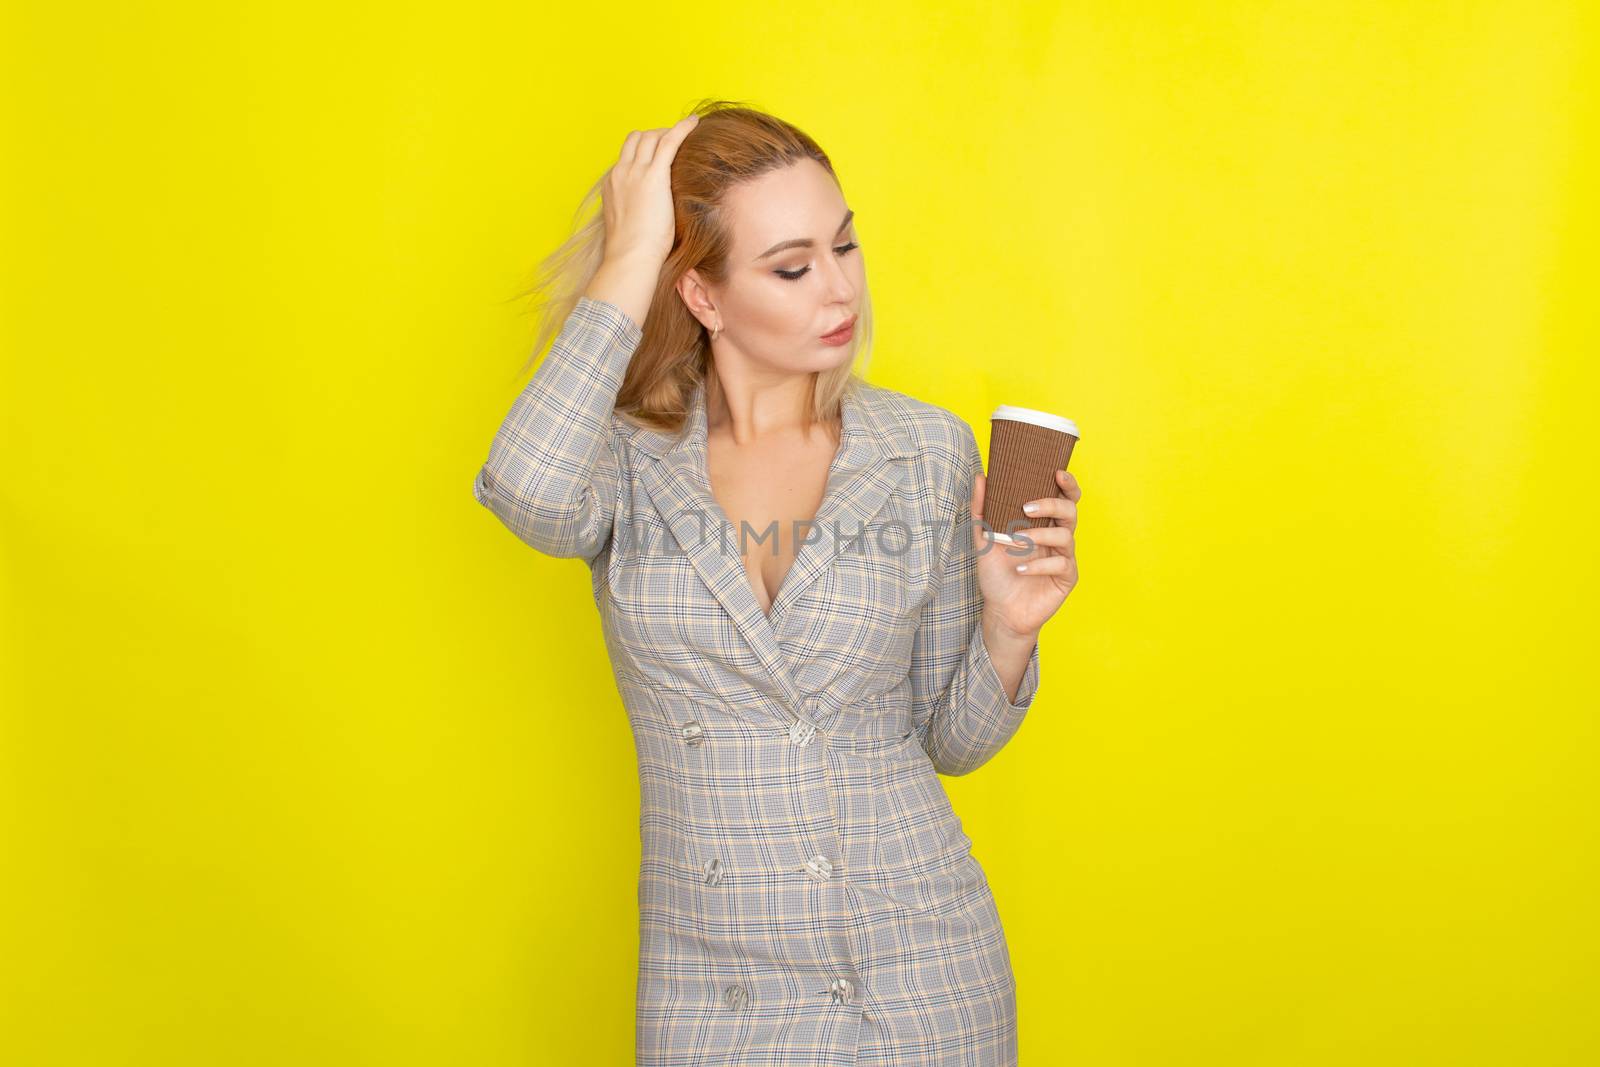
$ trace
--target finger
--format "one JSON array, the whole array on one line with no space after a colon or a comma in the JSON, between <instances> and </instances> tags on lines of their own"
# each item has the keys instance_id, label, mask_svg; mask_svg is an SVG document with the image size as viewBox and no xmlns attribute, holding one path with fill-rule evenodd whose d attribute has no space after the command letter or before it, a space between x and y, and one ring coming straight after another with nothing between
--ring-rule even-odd
<instances>
[{"instance_id":1,"label":"finger","mask_svg":"<svg viewBox=\"0 0 1600 1067\"><path fill-rule=\"evenodd\" d=\"M1048 526L1027 529L1023 531L1034 544L1068 552L1072 551L1074 540L1074 531L1064 526Z\"/></svg>"},{"instance_id":2,"label":"finger","mask_svg":"<svg viewBox=\"0 0 1600 1067\"><path fill-rule=\"evenodd\" d=\"M666 131L658 143L654 159L670 164L683 140L697 127L699 115L690 115L680 121Z\"/></svg>"},{"instance_id":3,"label":"finger","mask_svg":"<svg viewBox=\"0 0 1600 1067\"><path fill-rule=\"evenodd\" d=\"M642 131L632 129L625 138L618 156L618 165L625 167L633 163L637 156Z\"/></svg>"},{"instance_id":4,"label":"finger","mask_svg":"<svg viewBox=\"0 0 1600 1067\"><path fill-rule=\"evenodd\" d=\"M1066 498L1076 503L1081 497L1081 489L1075 476L1065 470L1057 470L1056 475L1056 480Z\"/></svg>"},{"instance_id":5,"label":"finger","mask_svg":"<svg viewBox=\"0 0 1600 1067\"><path fill-rule=\"evenodd\" d=\"M1051 575L1069 572L1073 562L1070 557L1057 555L1029 559L1018 565L1017 572L1025 576L1040 575Z\"/></svg>"},{"instance_id":6,"label":"finger","mask_svg":"<svg viewBox=\"0 0 1600 1067\"><path fill-rule=\"evenodd\" d=\"M1068 526L1075 526L1077 516L1075 503L1063 496L1043 498L1026 502L1024 506L1024 513L1031 519L1050 518L1059 525Z\"/></svg>"},{"instance_id":7,"label":"finger","mask_svg":"<svg viewBox=\"0 0 1600 1067\"><path fill-rule=\"evenodd\" d=\"M1030 553L1047 553L1054 550L1040 544L1035 535L1045 528L1019 527L1008 533L1002 530L994 532L997 538L1008 538L997 542L1005 547L1008 559L1015 560L1031 558Z\"/></svg>"},{"instance_id":8,"label":"finger","mask_svg":"<svg viewBox=\"0 0 1600 1067\"><path fill-rule=\"evenodd\" d=\"M658 141L652 163L669 166L676 153L679 146L696 125L692 117L680 121L664 131Z\"/></svg>"},{"instance_id":9,"label":"finger","mask_svg":"<svg viewBox=\"0 0 1600 1067\"><path fill-rule=\"evenodd\" d=\"M657 128L641 131L634 163L644 168L650 164L656 151L657 144L663 131Z\"/></svg>"}]
</instances>

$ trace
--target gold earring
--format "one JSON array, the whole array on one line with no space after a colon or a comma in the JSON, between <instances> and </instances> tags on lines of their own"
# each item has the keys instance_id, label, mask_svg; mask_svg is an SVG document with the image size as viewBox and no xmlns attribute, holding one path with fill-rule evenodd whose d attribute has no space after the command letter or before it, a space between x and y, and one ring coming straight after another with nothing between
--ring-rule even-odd
<instances>
[{"instance_id":1,"label":"gold earring","mask_svg":"<svg viewBox=\"0 0 1600 1067\"><path fill-rule=\"evenodd\" d=\"M717 338L722 330L722 326L719 320L717 325L711 333L711 338L714 342Z\"/></svg>"}]
</instances>

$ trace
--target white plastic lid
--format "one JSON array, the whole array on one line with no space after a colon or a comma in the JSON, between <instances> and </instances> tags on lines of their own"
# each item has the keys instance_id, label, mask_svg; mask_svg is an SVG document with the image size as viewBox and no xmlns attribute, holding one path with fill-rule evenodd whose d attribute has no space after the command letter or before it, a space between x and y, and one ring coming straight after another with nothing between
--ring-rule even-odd
<instances>
[{"instance_id":1,"label":"white plastic lid","mask_svg":"<svg viewBox=\"0 0 1600 1067\"><path fill-rule=\"evenodd\" d=\"M1075 438L1079 437L1078 428L1073 420L1050 413L1027 408L1000 404L991 415L991 420L1000 419L1024 422L1045 427L1070 434Z\"/></svg>"}]
</instances>

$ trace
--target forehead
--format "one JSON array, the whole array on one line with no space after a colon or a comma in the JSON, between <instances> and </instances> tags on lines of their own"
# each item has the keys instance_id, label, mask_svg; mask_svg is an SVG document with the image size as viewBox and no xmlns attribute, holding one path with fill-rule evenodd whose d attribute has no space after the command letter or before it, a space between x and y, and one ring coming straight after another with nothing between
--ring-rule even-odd
<instances>
[{"instance_id":1,"label":"forehead","mask_svg":"<svg viewBox=\"0 0 1600 1067\"><path fill-rule=\"evenodd\" d=\"M847 208L843 194L828 171L814 160L808 158L740 184L729 191L724 205L732 230L735 257L755 256L778 242L794 238L808 237L824 242L832 239Z\"/></svg>"}]
</instances>

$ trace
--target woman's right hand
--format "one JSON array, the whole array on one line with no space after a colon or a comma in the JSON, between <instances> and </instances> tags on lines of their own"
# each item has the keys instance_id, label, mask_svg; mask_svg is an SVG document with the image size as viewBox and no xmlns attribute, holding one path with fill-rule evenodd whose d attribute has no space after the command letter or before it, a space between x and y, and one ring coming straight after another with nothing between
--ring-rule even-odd
<instances>
[{"instance_id":1,"label":"woman's right hand","mask_svg":"<svg viewBox=\"0 0 1600 1067\"><path fill-rule=\"evenodd\" d=\"M624 141L617 161L611 168L603 184L603 208L605 231L604 259L663 264L671 251L675 235L675 215L670 183L670 167L679 145L697 125L698 115L691 115L670 127L630 132Z\"/></svg>"}]
</instances>

